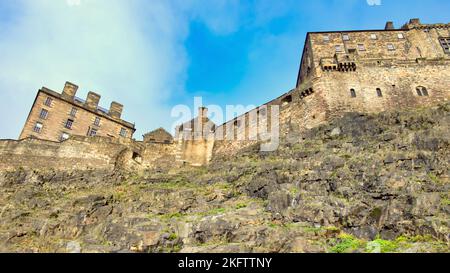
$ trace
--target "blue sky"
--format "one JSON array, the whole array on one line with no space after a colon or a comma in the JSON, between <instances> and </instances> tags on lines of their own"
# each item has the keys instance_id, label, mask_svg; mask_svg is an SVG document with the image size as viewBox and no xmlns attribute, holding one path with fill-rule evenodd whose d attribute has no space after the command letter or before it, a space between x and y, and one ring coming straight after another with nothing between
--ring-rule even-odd
<instances>
[{"instance_id":1,"label":"blue sky","mask_svg":"<svg viewBox=\"0 0 450 273\"><path fill-rule=\"evenodd\" d=\"M43 85L59 92L67 80L80 85L78 96L85 97L88 91L96 91L102 95L101 105L107 108L113 99L125 104L124 119L135 122L138 129L135 137L139 139L143 133L162 126L170 130L177 117L171 117L171 108L181 103L193 108L194 96L201 96L205 105L260 105L294 88L305 36L308 31L371 29L382 29L386 21L392 20L398 28L411 18L419 17L425 23L450 22L450 0L380 0L380 5L369 5L367 0L317 0L313 1L287 0L250 0L246 1L220 0L30 0L0 0L0 83L1 101L0 138L17 138L23 125L38 89Z\"/></svg>"}]
</instances>

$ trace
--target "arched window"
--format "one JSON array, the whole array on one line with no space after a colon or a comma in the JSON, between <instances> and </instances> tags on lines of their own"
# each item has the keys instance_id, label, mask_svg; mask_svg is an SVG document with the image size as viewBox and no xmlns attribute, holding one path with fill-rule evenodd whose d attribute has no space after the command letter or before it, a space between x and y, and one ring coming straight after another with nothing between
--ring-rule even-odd
<instances>
[{"instance_id":1,"label":"arched window","mask_svg":"<svg viewBox=\"0 0 450 273\"><path fill-rule=\"evenodd\" d=\"M356 97L356 93L355 89L350 89L350 93L352 98L355 98Z\"/></svg>"},{"instance_id":2,"label":"arched window","mask_svg":"<svg viewBox=\"0 0 450 273\"><path fill-rule=\"evenodd\" d=\"M416 91L418 96L429 96L428 90L424 87L422 86L418 86L417 88L416 86Z\"/></svg>"},{"instance_id":3,"label":"arched window","mask_svg":"<svg viewBox=\"0 0 450 273\"><path fill-rule=\"evenodd\" d=\"M376 90L378 98L379 97L383 97L383 96L382 92L380 88L377 88Z\"/></svg>"}]
</instances>

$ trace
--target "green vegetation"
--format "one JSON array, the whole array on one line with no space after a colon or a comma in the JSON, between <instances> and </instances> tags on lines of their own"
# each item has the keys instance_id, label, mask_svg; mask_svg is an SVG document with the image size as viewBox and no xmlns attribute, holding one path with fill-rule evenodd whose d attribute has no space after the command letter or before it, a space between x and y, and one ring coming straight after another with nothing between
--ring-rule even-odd
<instances>
[{"instance_id":1,"label":"green vegetation","mask_svg":"<svg viewBox=\"0 0 450 273\"><path fill-rule=\"evenodd\" d=\"M332 246L331 252L336 253L344 253L353 252L357 250L365 247L366 244L367 243L349 234L343 233L341 233L338 237L338 242L333 248Z\"/></svg>"},{"instance_id":2,"label":"green vegetation","mask_svg":"<svg viewBox=\"0 0 450 273\"><path fill-rule=\"evenodd\" d=\"M177 239L178 239L178 235L174 233L171 233L168 238L169 241L173 241Z\"/></svg>"}]
</instances>

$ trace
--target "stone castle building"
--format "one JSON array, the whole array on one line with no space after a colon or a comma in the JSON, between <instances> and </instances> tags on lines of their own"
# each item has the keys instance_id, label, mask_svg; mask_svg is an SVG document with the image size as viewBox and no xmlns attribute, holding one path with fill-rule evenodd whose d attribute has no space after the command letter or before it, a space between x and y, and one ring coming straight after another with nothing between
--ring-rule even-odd
<instances>
[{"instance_id":1,"label":"stone castle building","mask_svg":"<svg viewBox=\"0 0 450 273\"><path fill-rule=\"evenodd\" d=\"M95 166L112 167L130 162L143 168L169 168L185 164L198 166L207 164L213 157L227 157L253 144L264 142L261 132L268 131L274 126L272 113L275 108L279 110L278 120L280 137L296 141L302 141L302 134L307 130L349 112L374 113L396 109L416 108L444 103L450 99L450 24L422 24L419 19L413 19L397 30L390 21L384 29L318 32L311 32L307 34L295 88L271 101L222 125L216 125L209 120L206 108L200 108L198 117L177 127L174 138L162 128L144 135L144 142L130 140L135 126L120 119L121 105L113 103L109 111L98 109L99 96L90 92L86 103L75 98L76 86L67 83L62 95L44 88L40 90L21 136L22 142L0 141L0 152L9 156L8 161L0 162L4 168L17 165L29 167L44 161L35 159L51 156L50 164L57 168L72 167L53 161L55 157L63 158L79 168L89 167L88 162L95 162ZM74 137L61 143L43 143L26 137L33 136L43 139L60 140L70 134L78 134L85 137ZM89 138L93 129L97 131L92 134L116 138ZM71 118L72 109L78 109L76 119ZM97 118L101 119L100 126L96 123ZM52 149L42 150L44 146ZM70 123L72 129L66 128Z\"/></svg>"},{"instance_id":2,"label":"stone castle building","mask_svg":"<svg viewBox=\"0 0 450 273\"><path fill-rule=\"evenodd\" d=\"M63 141L68 139L71 135L86 136L100 136L116 138L126 138L131 139L135 130L135 125L121 119L123 105L116 102L112 102L109 110L99 107L100 95L93 92L89 92L85 101L75 96L79 87L71 83L67 82L61 94L44 87L39 90L36 97L19 139L23 139L31 137L53 141Z\"/></svg>"},{"instance_id":3,"label":"stone castle building","mask_svg":"<svg viewBox=\"0 0 450 273\"><path fill-rule=\"evenodd\" d=\"M288 137L295 132L301 132L347 112L374 113L394 109L427 106L450 100L450 24L422 24L419 19L412 19L399 29L394 28L393 22L387 22L385 29L318 32L311 32L307 34L299 71L296 88L253 111L268 113L272 105L280 106L280 126L281 136ZM258 130L257 124L249 122L249 112L217 128L217 132L225 135L239 131L248 138L249 134ZM214 144L214 154L228 154L239 149L251 142L219 141Z\"/></svg>"}]
</instances>

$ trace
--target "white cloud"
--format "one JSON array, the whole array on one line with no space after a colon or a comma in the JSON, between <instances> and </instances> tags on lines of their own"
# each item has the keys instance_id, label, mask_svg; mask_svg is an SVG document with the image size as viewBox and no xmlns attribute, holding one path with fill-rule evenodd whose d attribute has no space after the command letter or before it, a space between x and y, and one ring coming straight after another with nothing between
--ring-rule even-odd
<instances>
[{"instance_id":1,"label":"white cloud","mask_svg":"<svg viewBox=\"0 0 450 273\"><path fill-rule=\"evenodd\" d=\"M170 120L166 122L160 117L170 113L163 104L172 92L182 87L186 65L186 58L182 45L187 29L168 4L163 1L153 1L148 5L147 1L93 0L59 0L23 0L17 2L19 14L15 14L13 21L7 24L0 22L0 66L2 70L0 76L1 104L0 137L17 138L25 120L38 88L46 86L59 92L67 79L81 86L78 96L84 97L89 90L99 92L102 96L101 105L107 107L113 99L125 104L125 118L136 122L139 129L137 137L145 130L156 126L170 124Z\"/></svg>"},{"instance_id":2,"label":"white cloud","mask_svg":"<svg viewBox=\"0 0 450 273\"><path fill-rule=\"evenodd\" d=\"M0 21L0 91L2 95L0 102L0 138L17 138L39 87L45 86L60 92L66 80L80 85L78 96L84 97L88 91L96 91L102 95L101 105L106 108L113 99L125 104L124 119L135 122L138 129L135 137L139 138L146 131L162 126L169 128L172 124L169 99L174 96L183 97L188 58L183 44L189 33L189 25L192 20L201 21L216 35L227 35L236 31L241 27L254 27L285 13L289 5L274 4L270 1L260 1L258 5L235 0L221 0L209 1L187 0L174 1L160 0L19 0L14 3L0 3L15 8L8 21Z\"/></svg>"}]
</instances>

